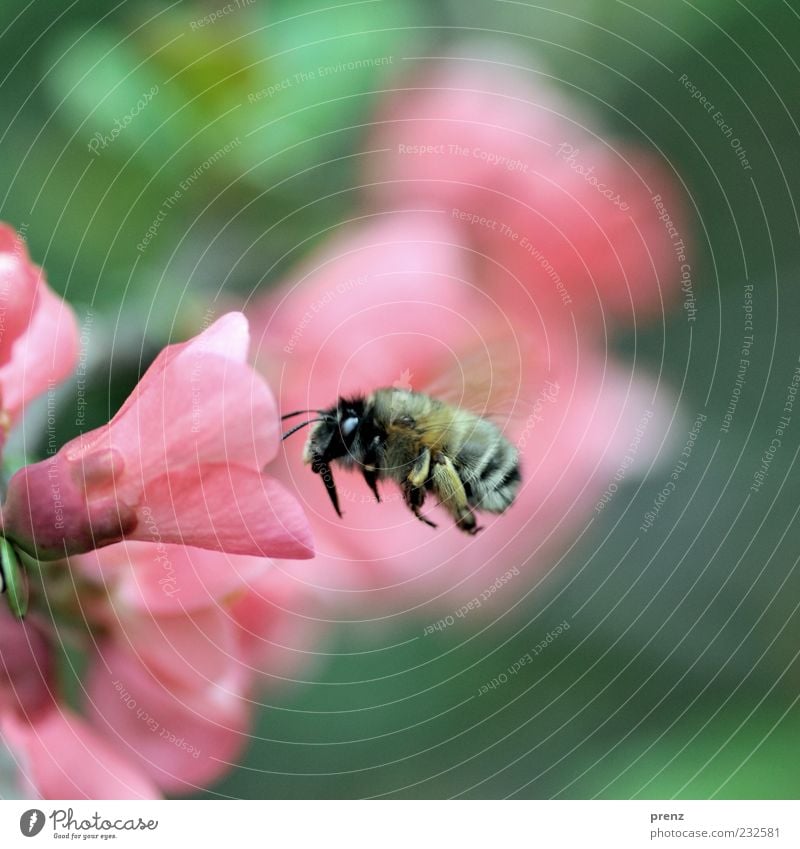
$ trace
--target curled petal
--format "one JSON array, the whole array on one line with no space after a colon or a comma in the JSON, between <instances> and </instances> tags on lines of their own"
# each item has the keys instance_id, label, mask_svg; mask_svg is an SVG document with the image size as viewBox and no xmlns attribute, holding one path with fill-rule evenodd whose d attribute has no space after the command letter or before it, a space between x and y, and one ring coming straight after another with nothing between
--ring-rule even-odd
<instances>
[{"instance_id":1,"label":"curled petal","mask_svg":"<svg viewBox=\"0 0 800 849\"><path fill-rule=\"evenodd\" d=\"M233 363L246 363L249 342L249 330L246 318L241 313L231 312L223 316L195 337L185 342L172 344L163 349L154 360L141 378L137 386L117 413L115 419L120 418L141 400L142 395L159 385L157 379L165 369L184 353L188 353L190 359L196 360L206 354L217 355L229 359Z\"/></svg>"},{"instance_id":2,"label":"curled petal","mask_svg":"<svg viewBox=\"0 0 800 849\"><path fill-rule=\"evenodd\" d=\"M294 497L281 484L264 474L238 467L230 468L219 465L168 473L149 483L138 511L139 520L134 532L128 536L133 539L197 546L233 554L273 557L305 558L313 556L313 546L309 527L302 509Z\"/></svg>"}]
</instances>

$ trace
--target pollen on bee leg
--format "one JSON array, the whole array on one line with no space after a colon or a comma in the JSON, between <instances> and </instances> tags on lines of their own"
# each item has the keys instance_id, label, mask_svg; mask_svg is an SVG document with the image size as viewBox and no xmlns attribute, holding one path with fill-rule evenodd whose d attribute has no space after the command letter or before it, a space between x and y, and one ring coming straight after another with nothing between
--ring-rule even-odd
<instances>
[{"instance_id":1,"label":"pollen on bee leg","mask_svg":"<svg viewBox=\"0 0 800 849\"><path fill-rule=\"evenodd\" d=\"M422 487L430 475L431 454L428 448L425 448L415 462L409 475L408 480L411 485L415 487Z\"/></svg>"}]
</instances>

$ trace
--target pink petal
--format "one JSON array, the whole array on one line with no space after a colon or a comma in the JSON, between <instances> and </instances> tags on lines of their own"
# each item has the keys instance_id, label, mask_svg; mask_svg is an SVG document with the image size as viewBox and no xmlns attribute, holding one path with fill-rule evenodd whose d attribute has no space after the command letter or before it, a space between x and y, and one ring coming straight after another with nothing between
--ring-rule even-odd
<instances>
[{"instance_id":1,"label":"pink petal","mask_svg":"<svg viewBox=\"0 0 800 849\"><path fill-rule=\"evenodd\" d=\"M425 204L491 217L500 192L512 192L521 172L539 170L551 157L551 139L563 140L574 135L579 127L567 117L570 103L549 86L535 83L534 74L524 74L511 66L507 46L503 49L502 64L495 61L447 59L429 64L387 98L375 124L376 130L368 146L381 152L368 158L370 181L375 183L373 191L388 204Z\"/></svg>"},{"instance_id":2,"label":"pink petal","mask_svg":"<svg viewBox=\"0 0 800 849\"><path fill-rule=\"evenodd\" d=\"M108 587L116 603L124 609L160 615L186 612L212 606L225 597L249 585L270 569L270 561L264 558L231 555L221 552L175 545L160 545L149 542L124 541L70 559L70 566L96 582Z\"/></svg>"},{"instance_id":3,"label":"pink petal","mask_svg":"<svg viewBox=\"0 0 800 849\"><path fill-rule=\"evenodd\" d=\"M232 312L224 315L198 335L184 342L170 345L161 351L140 379L136 388L117 413L115 418L122 416L137 401L140 394L153 386L158 386L156 379L166 367L186 351L190 351L195 359L202 356L203 352L218 355L229 359L235 363L246 363L249 344L249 330L246 318L240 313Z\"/></svg>"},{"instance_id":4,"label":"pink petal","mask_svg":"<svg viewBox=\"0 0 800 849\"><path fill-rule=\"evenodd\" d=\"M598 143L588 143L581 147L576 162L617 196L625 208L601 194L598 188L556 156L548 173L528 174L519 177L513 194L499 202L496 212L520 237L514 241L496 233L476 233L479 243L499 264L497 285L500 297L514 292L514 281L525 280L540 310L563 315L576 314L578 318L602 326L608 314L631 323L660 310L677 294L681 267L675 247L681 234L688 240L683 206L670 176L655 158L630 148L619 148L613 152ZM669 212L679 235L673 240L652 199L657 194Z\"/></svg>"},{"instance_id":5,"label":"pink petal","mask_svg":"<svg viewBox=\"0 0 800 849\"><path fill-rule=\"evenodd\" d=\"M73 373L78 351L78 329L74 311L42 281L39 288L36 307L27 329L15 341L10 352L10 357L0 368L0 390L3 408L13 421L28 401L44 392L50 386L56 385Z\"/></svg>"},{"instance_id":6,"label":"pink petal","mask_svg":"<svg viewBox=\"0 0 800 849\"><path fill-rule=\"evenodd\" d=\"M109 442L126 457L126 486L141 486L161 474L187 465L225 463L260 470L276 453L279 440L279 426L274 399L265 382L250 367L233 363L215 354L205 354L194 361L184 353L164 369L154 383L143 386L136 403L122 416L115 417L109 428Z\"/></svg>"},{"instance_id":7,"label":"pink petal","mask_svg":"<svg viewBox=\"0 0 800 849\"><path fill-rule=\"evenodd\" d=\"M53 652L45 625L35 614L29 615L25 621L15 620L4 603L0 607L0 712L13 711L30 719L52 703L55 681Z\"/></svg>"},{"instance_id":8,"label":"pink petal","mask_svg":"<svg viewBox=\"0 0 800 849\"><path fill-rule=\"evenodd\" d=\"M96 727L165 791L187 793L205 786L220 777L239 756L248 739L246 734L251 712L251 705L243 696L249 681L242 666L233 665L216 681L201 688L189 689L169 688L127 651L110 644L91 666L87 684L89 695L88 712L95 717Z\"/></svg>"},{"instance_id":9,"label":"pink petal","mask_svg":"<svg viewBox=\"0 0 800 849\"><path fill-rule=\"evenodd\" d=\"M682 263L676 252L681 236L688 241L685 206L666 162L626 144L607 142L589 129L593 116L546 83L541 75L524 73L510 66L507 55L499 63L472 51L472 59L451 58L433 63L419 79L412 79L389 99L369 146L382 152L368 158L373 191L387 207L428 205L441 208L458 221L462 237L488 260L481 278L501 276L493 294L507 302L522 282L534 297L539 312L575 315L582 323L602 327L606 311L625 321L661 310L663 302L677 295ZM677 230L669 232L654 201L659 195Z\"/></svg>"},{"instance_id":10,"label":"pink petal","mask_svg":"<svg viewBox=\"0 0 800 849\"><path fill-rule=\"evenodd\" d=\"M205 689L214 681L222 679L231 663L235 661L236 643L231 621L220 607L197 610L190 614L177 614L157 617L138 614L123 614L123 619L118 623L120 643L129 645L130 650L148 670L168 687L176 689Z\"/></svg>"},{"instance_id":11,"label":"pink petal","mask_svg":"<svg viewBox=\"0 0 800 849\"><path fill-rule=\"evenodd\" d=\"M106 428L94 431L64 446L69 459L75 462L100 450L118 450L125 459L125 477L116 484L118 496L133 493L164 470L199 462L237 464L260 470L276 453L279 439L279 426L273 396L265 382L244 361L248 339L246 319L239 313L230 313L190 342L165 349ZM226 341L230 346L230 357L220 351Z\"/></svg>"},{"instance_id":12,"label":"pink petal","mask_svg":"<svg viewBox=\"0 0 800 849\"><path fill-rule=\"evenodd\" d=\"M280 484L268 476L244 468L206 465L199 469L176 470L149 482L138 510L139 521L135 531L128 538L194 546L230 553L266 557L306 558L313 556L313 546L309 527L303 511L293 496Z\"/></svg>"},{"instance_id":13,"label":"pink petal","mask_svg":"<svg viewBox=\"0 0 800 849\"><path fill-rule=\"evenodd\" d=\"M26 769L29 773L26 777L43 799L155 799L160 795L152 782L126 758L104 740L83 720L66 709L55 706L33 724L8 714L0 722L0 731L12 750L19 752Z\"/></svg>"},{"instance_id":14,"label":"pink petal","mask_svg":"<svg viewBox=\"0 0 800 849\"><path fill-rule=\"evenodd\" d=\"M476 257L462 245L456 229L444 213L404 212L378 216L360 228L350 227L296 273L282 290L268 295L253 309L251 317L258 342L257 361L274 385L280 384L282 401L314 409L334 402L337 395L364 391L410 377L417 381L429 367L430 362L451 352L452 346L477 335L472 317L494 310L491 299L486 298L471 278L469 265ZM338 378L334 384L329 380L334 371Z\"/></svg>"},{"instance_id":15,"label":"pink petal","mask_svg":"<svg viewBox=\"0 0 800 849\"><path fill-rule=\"evenodd\" d=\"M276 687L289 681L308 679L314 665L325 660L325 656L319 653L330 627L325 618L329 611L325 610L317 592L303 581L303 574L295 578L285 569L274 568L253 580L248 592L241 593L232 599L229 610L236 624L238 637L243 658L258 671L258 681L273 692ZM304 569L310 564L302 564Z\"/></svg>"},{"instance_id":16,"label":"pink petal","mask_svg":"<svg viewBox=\"0 0 800 849\"><path fill-rule=\"evenodd\" d=\"M0 313L2 317L0 324L0 364L5 364L10 357L14 343L25 330L33 317L38 287L43 280L41 270L30 261L24 239L20 236L8 225L0 223Z\"/></svg>"}]
</instances>

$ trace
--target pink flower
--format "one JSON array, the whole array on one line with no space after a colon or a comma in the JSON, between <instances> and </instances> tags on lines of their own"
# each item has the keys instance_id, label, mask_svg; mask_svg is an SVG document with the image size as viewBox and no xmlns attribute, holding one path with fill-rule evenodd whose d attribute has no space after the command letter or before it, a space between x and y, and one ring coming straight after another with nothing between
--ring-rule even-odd
<instances>
[{"instance_id":1,"label":"pink flower","mask_svg":"<svg viewBox=\"0 0 800 849\"><path fill-rule=\"evenodd\" d=\"M77 324L71 308L48 287L41 269L30 261L24 240L5 224L0 224L0 405L4 418L3 427L7 430L17 419L25 404L34 397L68 377L73 371L77 355Z\"/></svg>"},{"instance_id":2,"label":"pink flower","mask_svg":"<svg viewBox=\"0 0 800 849\"><path fill-rule=\"evenodd\" d=\"M414 518L391 483L382 486L383 503L377 504L359 474L333 469L345 517L337 518L318 478L302 463L302 435L286 440L284 467L275 469L303 497L317 543L317 557L303 574L340 604L349 590L358 617L396 615L424 603L450 612L484 591L510 569L515 568L513 598L519 598L589 515L633 439L637 438L639 463L652 457L661 435L661 403L648 380L611 361L591 337L565 325L560 312L539 308L536 295L521 288L510 295L507 280L486 273L462 227L440 212L383 212L338 237L273 293L267 294L250 315L260 334L259 361L281 372L280 395L282 410L315 409L332 404L339 395L369 391L380 386L402 385L421 390L445 377L457 400L479 377L477 359L496 369L499 348L505 362L501 376L519 413L506 423L506 434L519 448L524 482L516 502L504 515L481 517L484 530L475 537L465 536L431 503L424 511L441 526L434 531ZM636 436L644 419L646 433Z\"/></svg>"},{"instance_id":3,"label":"pink flower","mask_svg":"<svg viewBox=\"0 0 800 849\"><path fill-rule=\"evenodd\" d=\"M42 281L41 269L31 263L27 251L24 240L8 225L0 223L0 308L3 320L0 330L0 362L8 362L14 343L28 327L33 313L37 293Z\"/></svg>"},{"instance_id":4,"label":"pink flower","mask_svg":"<svg viewBox=\"0 0 800 849\"><path fill-rule=\"evenodd\" d=\"M502 63L474 53L468 58L451 58L430 63L385 102L368 148L384 152L368 157L373 194L384 207L408 206L436 209L456 223L467 241L485 257L487 275L503 274L508 288L524 288L533 295L537 308L563 314L565 305L576 319L603 329L608 313L626 323L663 309L663 302L677 291L673 283L680 273L680 254L686 254L683 207L668 167L655 156L627 144L604 140L593 127L592 113L576 107L537 72L522 72L510 66L515 60L504 54Z\"/></svg>"},{"instance_id":5,"label":"pink flower","mask_svg":"<svg viewBox=\"0 0 800 849\"><path fill-rule=\"evenodd\" d=\"M135 541L126 541L70 558L70 567L114 597L115 605L121 609L154 615L183 614L216 605L217 601L238 592L270 570L270 560L262 557L231 555L211 550Z\"/></svg>"},{"instance_id":6,"label":"pink flower","mask_svg":"<svg viewBox=\"0 0 800 849\"><path fill-rule=\"evenodd\" d=\"M338 394L368 390L389 377L392 384L405 368L417 376L430 371L431 358L446 353L449 344L475 339L474 315L482 310L494 311L494 318L502 317L491 301L470 278L470 256L464 250L457 230L441 214L418 215L400 212L376 216L367 226L347 228L291 275L291 280L274 294L267 294L249 313L257 332L256 363L285 398L286 393L307 407L332 402Z\"/></svg>"},{"instance_id":7,"label":"pink flower","mask_svg":"<svg viewBox=\"0 0 800 849\"><path fill-rule=\"evenodd\" d=\"M26 796L48 799L147 799L158 798L159 794L154 784L104 740L87 722L66 708L53 705L33 723L14 714L0 716L0 734L16 761Z\"/></svg>"},{"instance_id":8,"label":"pink flower","mask_svg":"<svg viewBox=\"0 0 800 849\"><path fill-rule=\"evenodd\" d=\"M189 342L169 346L161 352L120 410L108 424L67 443L53 457L20 470L10 481L3 516L6 537L43 560L104 547L123 538L161 543L185 544L239 554L304 558L312 555L308 524L297 502L281 485L260 470L278 451L279 427L274 401L266 384L246 363L249 338L247 323L241 314L230 312Z\"/></svg>"},{"instance_id":9,"label":"pink flower","mask_svg":"<svg viewBox=\"0 0 800 849\"><path fill-rule=\"evenodd\" d=\"M23 794L48 798L155 798L162 790L179 791L204 786L221 775L245 744L261 676L289 677L311 647L291 623L282 574L271 575L267 554L302 558L311 556L310 530L297 500L261 470L278 450L280 426L271 392L246 361L249 337L244 316L231 312L191 341L164 349L116 416L105 426L75 439L47 460L20 470L10 481L3 511L3 534L17 548L46 561L73 554L70 564L43 564L31 579L31 613L23 624L0 608L0 743L6 787L9 762L14 765L15 784ZM76 327L71 310L47 288L39 269L29 263L22 241L0 227L0 382L3 416L13 420L28 399L72 371L76 350ZM58 686L54 647L57 639L90 649L83 716L67 707ZM89 629L56 630L54 622L75 621L79 616ZM185 548L184 541L206 548Z\"/></svg>"},{"instance_id":10,"label":"pink flower","mask_svg":"<svg viewBox=\"0 0 800 849\"><path fill-rule=\"evenodd\" d=\"M104 591L97 610L90 606L83 608L105 627L127 618L186 616L224 605L239 627L244 656L253 669L262 672L295 671L308 664L322 626L316 619L315 596L302 582L302 574L308 564L304 563L297 576L290 575L285 568L277 569L273 561L265 558L233 555L189 547L138 542L124 542L70 558L70 570ZM105 596L113 600L110 608Z\"/></svg>"},{"instance_id":11,"label":"pink flower","mask_svg":"<svg viewBox=\"0 0 800 849\"><path fill-rule=\"evenodd\" d=\"M266 685L274 692L276 681L297 673L319 632L313 621L290 612L298 600L298 586L289 583L262 558L230 557L218 552L163 546L166 562L157 562L153 544L121 544L70 559L72 572L102 584L104 595L100 603L83 609L103 634L88 667L86 710L97 732L165 792L184 793L205 786L222 776L247 743L258 692ZM170 575L168 584L157 577L159 572Z\"/></svg>"},{"instance_id":12,"label":"pink flower","mask_svg":"<svg viewBox=\"0 0 800 849\"><path fill-rule=\"evenodd\" d=\"M31 615L26 622L15 621L2 604L0 608L0 742L10 756L18 776L16 783L22 795L46 798L155 798L158 794L155 787L81 718L59 702L54 664L54 631L37 615Z\"/></svg>"},{"instance_id":13,"label":"pink flower","mask_svg":"<svg viewBox=\"0 0 800 849\"><path fill-rule=\"evenodd\" d=\"M246 747L260 692L274 693L286 680L296 680L313 657L320 630L314 593L272 566L269 560L170 545L134 542L120 544L70 558L68 570L54 563L46 580L47 606L62 619L80 616L92 637L87 639L74 627L59 637L88 650L88 669L81 683L86 697L80 716L63 704L53 663L54 630L35 612L22 624L0 608L0 746L15 764L20 794L48 798L154 798L163 792L184 793L201 788L220 778ZM43 609L42 588L33 585L33 605L37 611Z\"/></svg>"},{"instance_id":14,"label":"pink flower","mask_svg":"<svg viewBox=\"0 0 800 849\"><path fill-rule=\"evenodd\" d=\"M15 620L4 605L0 605L0 742L17 775L16 786L23 795L47 798L104 798L155 797L156 787L117 754L80 718L59 701L54 656L55 631L40 611L32 613L25 622ZM77 354L77 328L74 314L67 304L49 289L40 268L31 263L23 239L7 226L0 224L0 401L2 437L19 416L28 400L59 383L72 372Z\"/></svg>"},{"instance_id":15,"label":"pink flower","mask_svg":"<svg viewBox=\"0 0 800 849\"><path fill-rule=\"evenodd\" d=\"M234 627L225 609L208 609L191 614L153 617L124 616L109 637L99 643L97 655L91 659L86 685L88 694L86 709L95 729L164 791L184 793L205 786L220 777L239 756L245 745L252 715L252 672L239 660Z\"/></svg>"},{"instance_id":16,"label":"pink flower","mask_svg":"<svg viewBox=\"0 0 800 849\"><path fill-rule=\"evenodd\" d=\"M30 617L26 622L15 620L4 603L0 605L0 715L17 712L33 719L49 707L53 698L51 690L54 678L53 651L46 626L36 617Z\"/></svg>"}]
</instances>

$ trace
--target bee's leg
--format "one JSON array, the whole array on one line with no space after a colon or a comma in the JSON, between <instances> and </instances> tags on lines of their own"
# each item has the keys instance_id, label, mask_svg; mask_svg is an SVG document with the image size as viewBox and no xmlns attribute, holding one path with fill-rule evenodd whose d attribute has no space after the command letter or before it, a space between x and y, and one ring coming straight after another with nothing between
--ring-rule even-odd
<instances>
[{"instance_id":1,"label":"bee's leg","mask_svg":"<svg viewBox=\"0 0 800 849\"><path fill-rule=\"evenodd\" d=\"M320 474L337 515L341 518L342 514L339 504L338 496L332 474L329 464L319 459L315 459L312 463L311 468L314 473Z\"/></svg>"},{"instance_id":2,"label":"bee's leg","mask_svg":"<svg viewBox=\"0 0 800 849\"><path fill-rule=\"evenodd\" d=\"M409 484L415 488L422 488L428 479L430 473L431 457L430 450L426 447L415 461L407 479Z\"/></svg>"},{"instance_id":3,"label":"bee's leg","mask_svg":"<svg viewBox=\"0 0 800 849\"><path fill-rule=\"evenodd\" d=\"M418 519L431 527L436 528L436 524L421 513L421 509L424 503L425 497L425 490L421 487L415 487L407 481L403 484L403 492L406 504Z\"/></svg>"},{"instance_id":4,"label":"bee's leg","mask_svg":"<svg viewBox=\"0 0 800 849\"><path fill-rule=\"evenodd\" d=\"M367 484L373 493L378 503L382 502L377 487L377 481L378 479L377 472L374 466L365 465L363 468L363 476Z\"/></svg>"},{"instance_id":5,"label":"bee's leg","mask_svg":"<svg viewBox=\"0 0 800 849\"><path fill-rule=\"evenodd\" d=\"M463 483L451 460L443 454L439 453L434 459L432 475L433 484L441 504L451 513L460 529L472 535L482 529L477 526L475 517L470 509Z\"/></svg>"},{"instance_id":6,"label":"bee's leg","mask_svg":"<svg viewBox=\"0 0 800 849\"><path fill-rule=\"evenodd\" d=\"M421 510L425 499L425 491L424 486L430 473L431 457L429 449L425 448L415 461L407 477L402 486L405 501L407 505L418 519L431 527L437 527L437 525L422 514Z\"/></svg>"},{"instance_id":7,"label":"bee's leg","mask_svg":"<svg viewBox=\"0 0 800 849\"><path fill-rule=\"evenodd\" d=\"M381 499L377 488L378 474L377 470L379 458L380 438L376 436L365 452L362 470L365 481L375 496L377 502L380 503Z\"/></svg>"}]
</instances>

